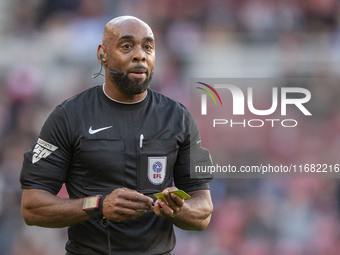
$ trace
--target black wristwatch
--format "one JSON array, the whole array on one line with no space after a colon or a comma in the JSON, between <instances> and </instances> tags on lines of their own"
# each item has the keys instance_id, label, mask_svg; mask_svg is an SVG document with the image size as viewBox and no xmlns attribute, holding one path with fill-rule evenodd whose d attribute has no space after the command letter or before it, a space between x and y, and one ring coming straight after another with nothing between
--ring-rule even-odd
<instances>
[{"instance_id":1,"label":"black wristwatch","mask_svg":"<svg viewBox=\"0 0 340 255\"><path fill-rule=\"evenodd\" d=\"M102 205L103 203L104 197L101 195L95 195L97 196L86 197L84 200L83 206L83 210L91 217L91 219L99 221L103 219Z\"/></svg>"}]
</instances>

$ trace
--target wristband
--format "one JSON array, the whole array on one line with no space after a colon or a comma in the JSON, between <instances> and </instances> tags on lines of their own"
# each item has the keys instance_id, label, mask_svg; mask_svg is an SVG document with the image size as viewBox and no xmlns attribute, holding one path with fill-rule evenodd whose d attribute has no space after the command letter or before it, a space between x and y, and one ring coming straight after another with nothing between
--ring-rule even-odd
<instances>
[{"instance_id":1,"label":"wristband","mask_svg":"<svg viewBox=\"0 0 340 255\"><path fill-rule=\"evenodd\" d=\"M103 214L102 210L103 206L103 201L105 197L104 197L101 195L95 195L97 196L86 197L84 200L83 206L83 210L90 216L90 218L96 221L99 221L103 219Z\"/></svg>"},{"instance_id":2,"label":"wristband","mask_svg":"<svg viewBox=\"0 0 340 255\"><path fill-rule=\"evenodd\" d=\"M180 212L181 208L178 210L179 211L171 215L172 218L176 217L179 212Z\"/></svg>"}]
</instances>

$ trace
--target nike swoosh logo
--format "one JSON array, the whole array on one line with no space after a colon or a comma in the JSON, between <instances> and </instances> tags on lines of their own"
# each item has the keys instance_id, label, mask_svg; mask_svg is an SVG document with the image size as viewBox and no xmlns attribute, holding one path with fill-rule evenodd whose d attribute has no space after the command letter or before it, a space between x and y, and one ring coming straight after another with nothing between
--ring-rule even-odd
<instances>
[{"instance_id":1,"label":"nike swoosh logo","mask_svg":"<svg viewBox=\"0 0 340 255\"><path fill-rule=\"evenodd\" d=\"M91 134L95 134L102 131L108 129L113 127L111 126L109 126L97 129L92 129L92 125L89 129L89 133Z\"/></svg>"}]
</instances>

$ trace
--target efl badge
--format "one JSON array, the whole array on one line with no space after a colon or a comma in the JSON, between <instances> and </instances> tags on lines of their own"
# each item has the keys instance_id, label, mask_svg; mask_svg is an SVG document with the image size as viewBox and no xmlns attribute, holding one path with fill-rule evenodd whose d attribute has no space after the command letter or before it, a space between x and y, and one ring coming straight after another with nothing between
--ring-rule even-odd
<instances>
[{"instance_id":1,"label":"efl badge","mask_svg":"<svg viewBox=\"0 0 340 255\"><path fill-rule=\"evenodd\" d=\"M148 178L152 184L158 185L162 184L165 178L166 173L166 169L167 157L148 157Z\"/></svg>"}]
</instances>

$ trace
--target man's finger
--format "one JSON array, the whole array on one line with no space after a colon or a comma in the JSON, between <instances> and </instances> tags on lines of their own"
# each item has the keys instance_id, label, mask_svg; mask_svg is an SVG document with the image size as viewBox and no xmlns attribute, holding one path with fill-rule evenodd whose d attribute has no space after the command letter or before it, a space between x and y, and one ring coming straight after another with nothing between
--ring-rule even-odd
<instances>
[{"instance_id":1,"label":"man's finger","mask_svg":"<svg viewBox=\"0 0 340 255\"><path fill-rule=\"evenodd\" d=\"M144 195L144 194L124 188L119 194L119 197L123 198L127 200L133 201L146 203L147 204L151 204L153 203L153 199L149 197Z\"/></svg>"},{"instance_id":2,"label":"man's finger","mask_svg":"<svg viewBox=\"0 0 340 255\"><path fill-rule=\"evenodd\" d=\"M173 212L172 208L167 205L164 201L163 199L159 199L158 202L159 200L159 204L162 209L163 209L163 213L168 216L170 216L174 213Z\"/></svg>"},{"instance_id":3,"label":"man's finger","mask_svg":"<svg viewBox=\"0 0 340 255\"><path fill-rule=\"evenodd\" d=\"M182 207L184 204L184 199L183 199L177 195L173 193L169 195L171 196L171 197L174 202L175 202L177 206Z\"/></svg>"}]
</instances>

